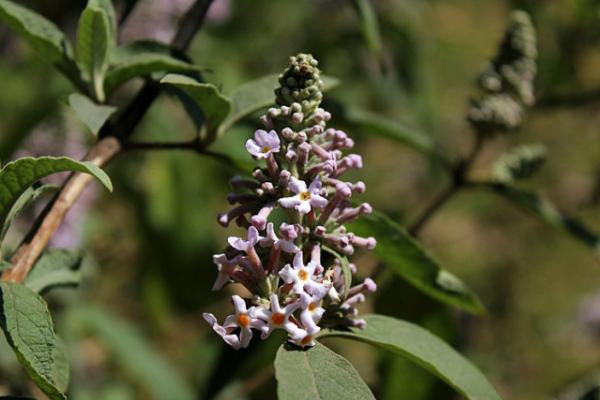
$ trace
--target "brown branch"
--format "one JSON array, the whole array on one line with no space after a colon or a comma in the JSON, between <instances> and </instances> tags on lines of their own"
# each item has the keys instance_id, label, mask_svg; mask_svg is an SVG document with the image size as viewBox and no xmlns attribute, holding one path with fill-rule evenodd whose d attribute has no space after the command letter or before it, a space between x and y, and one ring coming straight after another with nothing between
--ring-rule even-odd
<instances>
[{"instance_id":1,"label":"brown branch","mask_svg":"<svg viewBox=\"0 0 600 400\"><path fill-rule=\"evenodd\" d=\"M36 261L63 220L66 213L77 200L83 190L92 180L92 176L81 174L72 174L65 182L61 191L52 204L43 215L40 224L36 223L35 228L15 253L11 260L13 267L3 272L1 279L5 281L22 282L26 277ZM132 133L160 92L154 83L147 83L113 125L111 122L105 125L99 135L100 139L90 150L85 158L100 167L105 165L122 150L122 144ZM204 18L213 0L197 0L182 19L178 31L171 45L177 49L183 51L187 49L197 31L201 28Z\"/></svg>"}]
</instances>

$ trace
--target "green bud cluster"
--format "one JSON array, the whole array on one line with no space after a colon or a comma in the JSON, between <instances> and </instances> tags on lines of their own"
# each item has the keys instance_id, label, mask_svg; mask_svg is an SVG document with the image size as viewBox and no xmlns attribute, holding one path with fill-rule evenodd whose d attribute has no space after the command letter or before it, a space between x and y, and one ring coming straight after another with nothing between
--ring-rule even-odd
<instances>
[{"instance_id":1,"label":"green bud cluster","mask_svg":"<svg viewBox=\"0 0 600 400\"><path fill-rule=\"evenodd\" d=\"M542 145L522 145L515 148L504 154L498 159L494 165L493 171L494 179L498 182L509 184L517 180L529 178L538 171L540 167L544 164L546 157L546 148Z\"/></svg>"},{"instance_id":2,"label":"green bud cluster","mask_svg":"<svg viewBox=\"0 0 600 400\"><path fill-rule=\"evenodd\" d=\"M472 101L468 114L468 120L483 133L490 134L499 131L508 131L519 126L526 107L534 104L534 81L537 69L536 63L537 55L537 48L535 30L528 14L523 11L514 11L510 18L510 25L500 46L496 57L485 67L478 80L478 86L481 91L480 97Z\"/></svg>"},{"instance_id":3,"label":"green bud cluster","mask_svg":"<svg viewBox=\"0 0 600 400\"><path fill-rule=\"evenodd\" d=\"M323 83L320 77L320 71L318 67L318 62L312 55L300 53L300 54L290 57L290 61L288 66L279 77L279 87L275 89L276 103L280 106L296 107L300 106L302 112L306 118L312 115L321 103L323 95L321 90Z\"/></svg>"}]
</instances>

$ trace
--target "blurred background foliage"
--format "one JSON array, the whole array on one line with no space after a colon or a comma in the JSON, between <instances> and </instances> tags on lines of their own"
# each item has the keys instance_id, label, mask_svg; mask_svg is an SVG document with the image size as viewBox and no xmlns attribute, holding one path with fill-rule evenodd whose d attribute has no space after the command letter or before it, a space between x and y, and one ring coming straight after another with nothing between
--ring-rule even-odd
<instances>
[{"instance_id":1,"label":"blurred background foliage","mask_svg":"<svg viewBox=\"0 0 600 400\"><path fill-rule=\"evenodd\" d=\"M465 117L468 97L475 93L474 81L485 60L493 56L512 8L530 11L538 33L540 59L536 89L538 100L520 131L496 139L476 161L474 176L490 176L492 161L515 143L544 143L549 159L538 175L524 185L545 193L556 205L600 232L600 2L596 0L444 0L373 0L377 29L371 31L357 1L329 0L215 1L204 29L197 36L188 55L208 71L204 77L227 93L246 81L283 69L289 55L309 51L319 60L322 71L340 79L342 84L325 96L334 118L339 104L367 109L432 136L450 159L465 153L472 139ZM226 209L227 179L235 172L219 161L188 152L131 152L123 155L107 169L115 184L115 194L91 193L71 212L54 245L85 249L84 284L78 290L62 289L51 295L57 329L68 344L72 365L72 399L105 399L274 398L274 382L269 367L281 338L274 337L243 352L232 352L212 334L200 315L204 310L226 311L227 291L217 294L210 291L216 271L211 259L235 228L224 229L216 223L216 213ZM396 278L380 276L387 283L365 308L415 321L448 340L478 364L506 399L547 399L566 390L588 392L599 379L592 372L600 366L600 261L593 251L488 192L471 190L461 192L430 221L420 237L446 268L462 278L480 296L488 311L480 317L469 317L435 303ZM65 96L73 91L68 82L7 30L0 26L0 111L0 158L3 162L21 155L62 154L81 156L92 139L65 104ZM369 186L364 198L402 223L412 220L448 182L441 168L399 143L371 135L367 129L352 131L366 166L359 175ZM355 364L380 399L437 399L453 397L447 387L408 362L385 358L363 346L330 342ZM120 12L134 6L121 34L120 42L147 37L168 41L190 0L125 0L115 2ZM193 138L196 129L174 98L162 95L134 134L139 141L175 141ZM39 0L23 2L51 19L73 37L84 0ZM0 351L0 393L28 393L33 390L3 342ZM220 152L245 158L243 144L257 124L249 118L213 145ZM363 255L356 262L367 276L375 261ZM26 216L11 237L15 245L30 223ZM140 81L123 88L113 101L124 101ZM573 385L583 376L590 382Z\"/></svg>"}]
</instances>

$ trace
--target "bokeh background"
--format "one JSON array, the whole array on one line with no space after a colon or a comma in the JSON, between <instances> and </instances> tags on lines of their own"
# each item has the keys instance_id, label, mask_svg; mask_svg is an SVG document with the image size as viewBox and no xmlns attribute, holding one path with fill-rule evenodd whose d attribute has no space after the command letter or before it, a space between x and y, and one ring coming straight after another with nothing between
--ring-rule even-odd
<instances>
[{"instance_id":1,"label":"bokeh background","mask_svg":"<svg viewBox=\"0 0 600 400\"><path fill-rule=\"evenodd\" d=\"M356 106L393 119L433 137L450 158L466 153L473 136L464 117L469 96L475 93L474 81L485 60L493 56L513 8L529 10L538 33L539 60L536 90L538 99L521 130L495 140L478 159L473 175L488 176L493 159L514 144L541 143L548 148L548 161L536 178L521 184L547 195L558 207L600 232L600 2L596 0L511 1L507 0L373 0L383 46L373 45L361 30L361 20L351 1L335 0L238 0L216 0L188 55L207 70L204 77L227 93L245 81L282 70L291 54L309 52L319 59L323 72L341 79L341 85L326 95L329 105ZM218 161L187 152L126 152L107 168L117 188L109 195L91 187L54 239L53 246L83 249L85 278L81 288L56 290L50 297L57 329L69 347L72 372L72 399L104 399L275 398L275 384L269 367L281 338L275 337L244 352L229 351L201 319L203 310L223 315L228 307L227 291L210 292L216 272L210 255L221 250L227 236L236 232L216 224L216 213L226 209L227 181L235 172ZM364 309L410 319L424 325L456 346L482 369L506 399L547 399L592 391L600 371L600 260L594 251L487 191L465 190L450 201L424 229L420 238L445 267L463 279L481 298L488 312L478 317L467 316L432 301L397 279L383 274L387 284ZM83 155L93 140L64 103L73 87L4 27L0 25L0 158L3 162L24 155ZM449 181L443 169L398 143L358 130L353 132L366 166L359 175L369 188L363 198L401 222L411 221ZM448 387L405 361L386 358L366 347L329 341L349 358L381 399L455 399ZM120 35L121 43L146 37L168 42L190 0L116 1L119 11L137 2ZM177 141L193 137L196 130L176 99L163 95L157 100L134 136L139 141ZM73 37L85 1L42 0L23 2L50 18ZM27 394L34 390L3 341L0 347L0 394ZM213 148L231 156L244 157L243 144L257 124L250 119L232 129ZM39 208L24 216L10 237L15 245ZM363 254L356 259L364 276L376 262ZM115 101L122 101L142 82L132 82Z\"/></svg>"}]
</instances>

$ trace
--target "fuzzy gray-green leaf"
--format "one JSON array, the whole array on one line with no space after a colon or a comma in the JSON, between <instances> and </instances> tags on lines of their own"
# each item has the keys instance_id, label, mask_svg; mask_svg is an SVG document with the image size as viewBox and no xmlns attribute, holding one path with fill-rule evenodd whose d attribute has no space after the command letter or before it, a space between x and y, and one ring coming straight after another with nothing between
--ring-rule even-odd
<instances>
[{"instance_id":1,"label":"fuzzy gray-green leaf","mask_svg":"<svg viewBox=\"0 0 600 400\"><path fill-rule=\"evenodd\" d=\"M26 8L11 1L5 0L0 0L0 18L14 31L24 38L37 51L48 61L52 63L67 63L72 62L72 48L65 35L54 23L40 15Z\"/></svg>"},{"instance_id":2,"label":"fuzzy gray-green leaf","mask_svg":"<svg viewBox=\"0 0 600 400\"><path fill-rule=\"evenodd\" d=\"M100 102L104 102L104 90L103 85L104 75L108 62L108 56L111 45L111 39L109 18L104 9L93 5L88 5L80 17L77 35L77 58L83 70L92 83L92 88L96 98Z\"/></svg>"},{"instance_id":3,"label":"fuzzy gray-green leaf","mask_svg":"<svg viewBox=\"0 0 600 400\"><path fill-rule=\"evenodd\" d=\"M107 189L112 190L112 185L109 177L99 168L90 162L81 162L65 157L43 157L37 158L25 157L9 163L4 166L0 171L0 226L3 226L11 209L20 196L32 185L40 179L57 172L71 171L91 174L101 182Z\"/></svg>"},{"instance_id":4,"label":"fuzzy gray-green leaf","mask_svg":"<svg viewBox=\"0 0 600 400\"><path fill-rule=\"evenodd\" d=\"M160 81L163 84L171 85L182 90L190 96L202 109L207 125L208 131L215 131L227 116L231 108L231 101L221 93L214 85L206 83L200 83L193 79L186 76L175 74L169 74Z\"/></svg>"},{"instance_id":5,"label":"fuzzy gray-green leaf","mask_svg":"<svg viewBox=\"0 0 600 400\"><path fill-rule=\"evenodd\" d=\"M81 255L65 249L48 249L38 260L24 282L24 284L34 291L40 293L56 286L71 286L78 285L81 279L81 275L79 270L81 263Z\"/></svg>"},{"instance_id":6,"label":"fuzzy gray-green leaf","mask_svg":"<svg viewBox=\"0 0 600 400\"><path fill-rule=\"evenodd\" d=\"M428 331L412 323L381 315L366 315L361 317L368 323L364 329L353 329L349 332L343 331L332 331L325 333L320 337L340 337L365 342L376 346L411 360L446 382L469 400L501 400L494 388L478 369L451 347Z\"/></svg>"},{"instance_id":7,"label":"fuzzy gray-green leaf","mask_svg":"<svg viewBox=\"0 0 600 400\"><path fill-rule=\"evenodd\" d=\"M105 77L105 89L108 94L127 81L135 77L146 76L159 72L169 73L192 74L200 72L202 68L198 66L177 58L171 55L171 51L167 46L152 42L145 41L143 42L134 42L114 49L111 55L111 65Z\"/></svg>"},{"instance_id":8,"label":"fuzzy gray-green leaf","mask_svg":"<svg viewBox=\"0 0 600 400\"><path fill-rule=\"evenodd\" d=\"M373 236L378 240L374 252L392 271L424 293L437 300L475 314L483 312L483 306L475 294L457 277L441 268L438 262L413 238L407 233L405 229L380 212L374 212L370 215L364 216L349 226L349 230L360 236Z\"/></svg>"},{"instance_id":9,"label":"fuzzy gray-green leaf","mask_svg":"<svg viewBox=\"0 0 600 400\"><path fill-rule=\"evenodd\" d=\"M19 213L24 209L41 197L48 194L56 192L59 189L56 185L40 185L37 187L30 187L20 196L11 208L6 218L4 223L0 229L0 243L2 242L10 226Z\"/></svg>"},{"instance_id":10,"label":"fuzzy gray-green leaf","mask_svg":"<svg viewBox=\"0 0 600 400\"><path fill-rule=\"evenodd\" d=\"M314 347L306 349L293 348L283 345L279 348L275 360L275 375L277 382L277 394L279 400L366 400L375 398L366 384L351 364L343 357L330 350L323 345L318 343Z\"/></svg>"},{"instance_id":11,"label":"fuzzy gray-green leaf","mask_svg":"<svg viewBox=\"0 0 600 400\"><path fill-rule=\"evenodd\" d=\"M110 117L117 109L117 107L97 104L87 97L78 93L74 93L69 96L69 104L74 111L79 120L84 123L93 134L96 136L102 127Z\"/></svg>"},{"instance_id":12,"label":"fuzzy gray-green leaf","mask_svg":"<svg viewBox=\"0 0 600 400\"><path fill-rule=\"evenodd\" d=\"M65 382L63 377L56 379L55 356L57 341L53 326L52 320L45 301L37 294L25 286L20 284L7 282L0 282L2 314L0 321L4 332L19 361L36 384L50 399L54 400L66 398L62 390Z\"/></svg>"}]
</instances>

